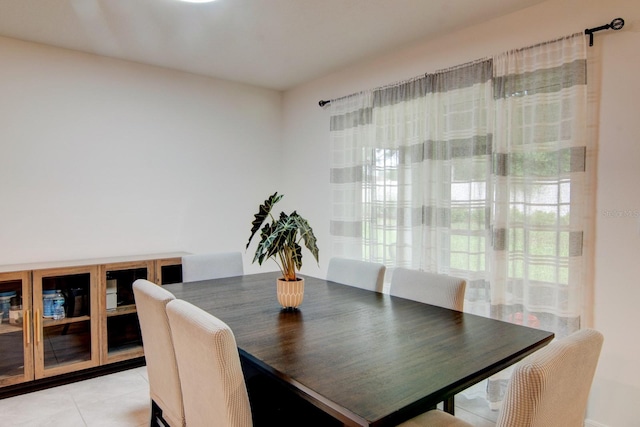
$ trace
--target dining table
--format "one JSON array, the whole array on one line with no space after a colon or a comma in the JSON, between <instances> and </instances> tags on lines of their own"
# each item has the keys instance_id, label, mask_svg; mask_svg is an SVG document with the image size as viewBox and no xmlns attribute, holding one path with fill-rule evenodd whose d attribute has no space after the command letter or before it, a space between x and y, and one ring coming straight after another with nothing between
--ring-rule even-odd
<instances>
[{"instance_id":1,"label":"dining table","mask_svg":"<svg viewBox=\"0 0 640 427\"><path fill-rule=\"evenodd\" d=\"M191 303L225 322L232 330L241 356L303 399L342 424L350 426L381 426L396 425L434 407L440 402L452 400L454 395L510 366L549 343L555 335L551 332L427 304L304 275L304 300L298 309L283 309L277 301L276 288L277 271L194 282L164 285L175 297Z\"/></svg>"}]
</instances>

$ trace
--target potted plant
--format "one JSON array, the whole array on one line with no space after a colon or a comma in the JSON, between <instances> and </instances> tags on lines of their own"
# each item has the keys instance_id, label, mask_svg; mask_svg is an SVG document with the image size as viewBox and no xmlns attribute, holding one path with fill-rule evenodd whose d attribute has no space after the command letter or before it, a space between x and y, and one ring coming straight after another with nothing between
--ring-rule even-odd
<instances>
[{"instance_id":1,"label":"potted plant","mask_svg":"<svg viewBox=\"0 0 640 427\"><path fill-rule=\"evenodd\" d=\"M273 206L284 197L276 192L267 199L260 207L252 223L251 234L246 246L248 248L254 236L260 230L260 239L252 263L257 261L261 265L266 259L273 259L279 267L283 275L278 281L278 300L284 308L297 308L302 301L304 290L304 279L296 276L302 265L302 249L300 245L301 240L317 261L319 252L316 238L308 222L295 211L288 215L282 211L277 219L272 214Z\"/></svg>"}]
</instances>

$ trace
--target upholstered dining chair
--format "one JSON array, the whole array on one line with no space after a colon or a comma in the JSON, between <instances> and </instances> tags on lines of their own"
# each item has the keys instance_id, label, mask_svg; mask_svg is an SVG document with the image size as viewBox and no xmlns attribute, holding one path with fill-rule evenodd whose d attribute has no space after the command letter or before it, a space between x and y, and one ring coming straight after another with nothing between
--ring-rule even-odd
<instances>
[{"instance_id":1,"label":"upholstered dining chair","mask_svg":"<svg viewBox=\"0 0 640 427\"><path fill-rule=\"evenodd\" d=\"M182 258L182 264L183 282L189 282L244 275L242 255L240 252L221 252L219 253L208 253L184 255Z\"/></svg>"},{"instance_id":2,"label":"upholstered dining chair","mask_svg":"<svg viewBox=\"0 0 640 427\"><path fill-rule=\"evenodd\" d=\"M394 271L392 275L389 291L391 295L424 303L459 311L463 311L466 282L464 279L445 275L397 267ZM455 409L455 397L453 395L443 402L444 408L447 412L454 413Z\"/></svg>"},{"instance_id":3,"label":"upholstered dining chair","mask_svg":"<svg viewBox=\"0 0 640 427\"><path fill-rule=\"evenodd\" d=\"M151 414L151 426L168 424L172 427L185 426L185 421L182 395L178 370L166 309L166 305L176 297L172 294L158 285L143 279L138 279L133 284L133 290L141 331L149 384L152 409Z\"/></svg>"},{"instance_id":4,"label":"upholstered dining chair","mask_svg":"<svg viewBox=\"0 0 640 427\"><path fill-rule=\"evenodd\" d=\"M233 332L225 323L212 315L185 301L177 299L167 304L166 309L169 320L180 376L184 403L186 424L190 427L209 427L213 426L240 427L252 426L252 414L236 342Z\"/></svg>"},{"instance_id":5,"label":"upholstered dining chair","mask_svg":"<svg viewBox=\"0 0 640 427\"><path fill-rule=\"evenodd\" d=\"M393 273L390 286L390 294L395 296L459 311L463 311L466 280L450 276L402 268L396 268Z\"/></svg>"},{"instance_id":6,"label":"upholstered dining chair","mask_svg":"<svg viewBox=\"0 0 640 427\"><path fill-rule=\"evenodd\" d=\"M546 427L550 426L583 427L589 393L603 342L603 337L601 333L592 329L585 329L553 342L524 359L516 366L506 390L506 394L496 423L496 427ZM433 426L468 427L472 425L445 412L438 410L431 410L402 424L402 427Z\"/></svg>"},{"instance_id":7,"label":"upholstered dining chair","mask_svg":"<svg viewBox=\"0 0 640 427\"><path fill-rule=\"evenodd\" d=\"M329 262L327 274L327 280L341 284L348 285L378 292L382 292L386 267L382 264L336 257L332 257Z\"/></svg>"}]
</instances>

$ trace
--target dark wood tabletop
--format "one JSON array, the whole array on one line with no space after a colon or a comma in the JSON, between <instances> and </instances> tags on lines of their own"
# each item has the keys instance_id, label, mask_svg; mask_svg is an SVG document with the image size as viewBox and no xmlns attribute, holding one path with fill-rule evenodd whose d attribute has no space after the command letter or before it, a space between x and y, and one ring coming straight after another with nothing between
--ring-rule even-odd
<instances>
[{"instance_id":1,"label":"dark wood tabletop","mask_svg":"<svg viewBox=\"0 0 640 427\"><path fill-rule=\"evenodd\" d=\"M163 286L178 298L188 301L223 320L233 331L241 354L294 389L304 398L345 424L371 426L394 425L433 407L440 402L518 361L551 341L553 333L420 303L310 277L305 277L305 296L299 310L292 312L281 310L276 298L276 273L261 274Z\"/></svg>"}]
</instances>

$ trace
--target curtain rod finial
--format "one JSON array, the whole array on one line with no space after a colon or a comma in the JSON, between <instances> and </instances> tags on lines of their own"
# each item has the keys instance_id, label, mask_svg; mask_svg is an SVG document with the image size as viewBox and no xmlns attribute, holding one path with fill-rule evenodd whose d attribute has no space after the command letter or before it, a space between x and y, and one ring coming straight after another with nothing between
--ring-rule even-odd
<instances>
[{"instance_id":1,"label":"curtain rod finial","mask_svg":"<svg viewBox=\"0 0 640 427\"><path fill-rule=\"evenodd\" d=\"M331 103L331 101L330 100L324 101L326 100L320 100L318 104L319 104L320 107L324 107L326 105Z\"/></svg>"},{"instance_id":2,"label":"curtain rod finial","mask_svg":"<svg viewBox=\"0 0 640 427\"><path fill-rule=\"evenodd\" d=\"M616 18L610 23L610 27L614 30L620 30L624 25L624 20L621 18Z\"/></svg>"}]
</instances>

